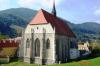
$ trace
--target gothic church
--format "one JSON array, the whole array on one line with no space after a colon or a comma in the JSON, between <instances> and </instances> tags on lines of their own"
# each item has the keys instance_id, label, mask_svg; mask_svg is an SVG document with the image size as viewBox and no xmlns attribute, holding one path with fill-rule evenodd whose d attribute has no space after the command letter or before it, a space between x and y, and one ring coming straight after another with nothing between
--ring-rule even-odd
<instances>
[{"instance_id":1,"label":"gothic church","mask_svg":"<svg viewBox=\"0 0 100 66\"><path fill-rule=\"evenodd\" d=\"M30 63L43 64L53 64L61 62L64 63L62 62L67 62L67 60L72 59L74 59L78 57L76 37L75 35L68 25L65 24L63 20L62 20L58 17L57 16L55 5L54 3L53 8L53 9L52 13L50 13L42 9L38 11L38 13L36 15L27 26L23 35L22 41L19 50L19 56L22 57L23 57L23 61L26 62Z\"/></svg>"}]
</instances>

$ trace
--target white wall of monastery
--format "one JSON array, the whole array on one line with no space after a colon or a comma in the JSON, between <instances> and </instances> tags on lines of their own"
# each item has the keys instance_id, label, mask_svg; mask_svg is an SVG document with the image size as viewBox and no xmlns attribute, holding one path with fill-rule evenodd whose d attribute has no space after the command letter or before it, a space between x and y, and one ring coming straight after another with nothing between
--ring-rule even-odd
<instances>
[{"instance_id":1,"label":"white wall of monastery","mask_svg":"<svg viewBox=\"0 0 100 66\"><path fill-rule=\"evenodd\" d=\"M34 40L37 38L39 38L41 44L39 45L41 46L40 49L40 57L38 58L43 59L53 60L54 62L52 62L53 64L55 61L55 29L52 28L51 24L43 24L39 25L28 25L25 31L24 41L25 40L24 42L26 42L27 37L28 38L31 39L32 36L31 35L33 30L34 36ZM46 44L42 43L44 42L42 41L44 37L43 35L44 29L45 31L45 40L49 39L50 41L50 49L46 49ZM32 54L29 52L33 52L33 58L37 58L34 56L34 50L31 50L31 48L28 48L27 51L28 52L27 55L24 54L24 57L26 57L30 58L30 54ZM27 62L28 61L29 63L29 60L27 59L25 59L23 60ZM25 47L27 46L25 45L24 46L24 50L27 49ZM38 63L38 60L36 60L36 63ZM26 44L27 43L23 43L25 44ZM26 51L23 52L25 53ZM44 44L44 46L42 45ZM47 63L49 63L48 61ZM45 55L45 53L46 53L46 54Z\"/></svg>"}]
</instances>

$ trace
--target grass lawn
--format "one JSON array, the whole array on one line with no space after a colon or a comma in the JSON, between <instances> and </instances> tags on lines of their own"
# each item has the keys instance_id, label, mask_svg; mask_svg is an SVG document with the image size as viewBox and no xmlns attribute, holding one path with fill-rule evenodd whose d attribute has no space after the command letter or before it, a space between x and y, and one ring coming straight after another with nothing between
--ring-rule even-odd
<instances>
[{"instance_id":1,"label":"grass lawn","mask_svg":"<svg viewBox=\"0 0 100 66\"><path fill-rule=\"evenodd\" d=\"M100 57L95 58L86 60L76 61L78 62L74 61L69 63L60 64L48 65L42 65L45 66L100 66ZM18 61L16 62L17 61L6 64L3 64L3 66L39 66L35 64L31 64L31 65L27 63Z\"/></svg>"},{"instance_id":2,"label":"grass lawn","mask_svg":"<svg viewBox=\"0 0 100 66\"><path fill-rule=\"evenodd\" d=\"M12 62L7 64L3 64L3 66L37 66L39 65L33 64L29 65L31 64L28 63L17 61L16 62Z\"/></svg>"}]
</instances>

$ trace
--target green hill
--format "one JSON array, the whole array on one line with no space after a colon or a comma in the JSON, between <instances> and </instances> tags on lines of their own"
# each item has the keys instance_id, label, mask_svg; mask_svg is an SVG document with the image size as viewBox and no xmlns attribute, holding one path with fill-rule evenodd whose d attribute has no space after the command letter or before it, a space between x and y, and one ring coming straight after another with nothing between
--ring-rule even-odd
<instances>
[{"instance_id":1,"label":"green hill","mask_svg":"<svg viewBox=\"0 0 100 66\"><path fill-rule=\"evenodd\" d=\"M100 24L93 22L88 22L80 24L75 24L65 20L65 24L66 22L71 28L77 36L79 39L100 39Z\"/></svg>"},{"instance_id":2,"label":"green hill","mask_svg":"<svg viewBox=\"0 0 100 66\"><path fill-rule=\"evenodd\" d=\"M14 16L18 17L28 22L36 15L37 11L31 9L25 8L12 8L10 9L4 10L0 12L0 14L5 14L3 13L8 14L10 14Z\"/></svg>"},{"instance_id":3,"label":"green hill","mask_svg":"<svg viewBox=\"0 0 100 66\"><path fill-rule=\"evenodd\" d=\"M21 35L21 30L26 27L26 26L28 23L32 18L33 17L34 17L36 13L37 12L30 9L24 8L14 8L16 9L11 9L0 11L0 31L1 35L8 35L6 36L13 38L11 37L15 37L19 35L20 33ZM16 27L17 25L17 29Z\"/></svg>"},{"instance_id":4,"label":"green hill","mask_svg":"<svg viewBox=\"0 0 100 66\"><path fill-rule=\"evenodd\" d=\"M36 15L37 11L31 9L25 8L12 8L14 9L9 9L1 11L0 12L0 23L5 25L9 26L9 29L11 32L16 32L14 33L18 32L22 32L20 31L27 26L27 25L35 15ZM64 23L67 23L71 28L77 36L79 39L84 38L91 39L89 38L94 39L100 39L100 24L93 22L88 22L80 24L75 24L68 21L66 20L68 19L63 20L66 22ZM1 29L0 27L0 30L1 34L4 34L9 36L9 33L5 31L6 32L2 32L3 29L4 31L3 27L3 25ZM8 28L5 27L5 29L8 29ZM19 34L15 35L18 36L18 35ZM17 25L17 30L16 28Z\"/></svg>"}]
</instances>

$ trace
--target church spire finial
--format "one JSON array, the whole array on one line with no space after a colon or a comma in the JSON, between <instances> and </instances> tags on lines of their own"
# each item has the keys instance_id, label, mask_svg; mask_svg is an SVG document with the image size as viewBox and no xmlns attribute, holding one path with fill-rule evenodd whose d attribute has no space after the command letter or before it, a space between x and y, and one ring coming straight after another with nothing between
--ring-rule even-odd
<instances>
[{"instance_id":1,"label":"church spire finial","mask_svg":"<svg viewBox=\"0 0 100 66\"><path fill-rule=\"evenodd\" d=\"M56 18L56 9L55 4L55 0L53 2L53 8L52 13Z\"/></svg>"}]
</instances>

